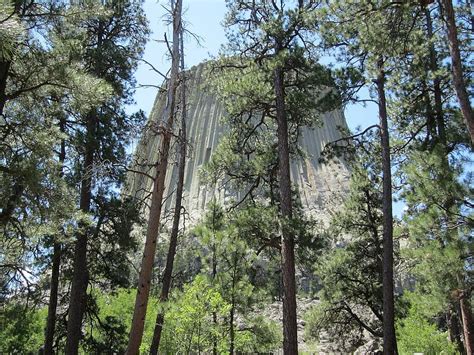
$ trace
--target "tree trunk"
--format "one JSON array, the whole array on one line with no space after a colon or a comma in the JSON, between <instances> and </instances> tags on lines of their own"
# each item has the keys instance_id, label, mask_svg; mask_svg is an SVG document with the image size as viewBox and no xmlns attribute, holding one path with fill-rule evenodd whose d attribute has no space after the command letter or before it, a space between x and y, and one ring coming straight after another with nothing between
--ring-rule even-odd
<instances>
[{"instance_id":1,"label":"tree trunk","mask_svg":"<svg viewBox=\"0 0 474 355\"><path fill-rule=\"evenodd\" d=\"M51 282L49 299L47 321L45 333L44 355L53 355L54 336L56 320L56 313L58 298L59 276L60 271L61 251L61 244L56 242L54 245L53 250L52 267Z\"/></svg>"},{"instance_id":2,"label":"tree trunk","mask_svg":"<svg viewBox=\"0 0 474 355\"><path fill-rule=\"evenodd\" d=\"M235 303L234 295L233 294L232 299L230 313L230 318L229 322L230 328L230 345L229 354L232 355L234 354L234 350L235 344L234 346L235 340L235 334L234 323Z\"/></svg>"},{"instance_id":3,"label":"tree trunk","mask_svg":"<svg viewBox=\"0 0 474 355\"><path fill-rule=\"evenodd\" d=\"M235 310L235 297L236 275L237 262L238 262L236 255L234 253L233 264L232 286L231 306L230 313L229 326L230 343L229 354L232 355L234 354L235 344L235 330L234 326Z\"/></svg>"},{"instance_id":4,"label":"tree trunk","mask_svg":"<svg viewBox=\"0 0 474 355\"><path fill-rule=\"evenodd\" d=\"M431 71L435 76L433 81L434 103L434 107L436 122L438 138L441 144L446 145L446 138L444 116L443 112L442 99L441 81L440 77L436 74L439 68L438 66L438 62L435 48L433 43L430 43L429 54L430 52L430 64L429 66ZM425 14L427 25L427 34L430 41L433 37L433 28L430 10L427 7L425 10Z\"/></svg>"},{"instance_id":5,"label":"tree trunk","mask_svg":"<svg viewBox=\"0 0 474 355\"><path fill-rule=\"evenodd\" d=\"M384 341L383 348L383 353L387 355L398 354L396 339L394 321L394 291L393 268L393 226L392 203L392 187L391 168L390 147L386 106L385 91L385 74L383 70L383 60L379 58L378 65L379 73L376 82L377 86L381 142L382 151L383 181L383 285L383 337Z\"/></svg>"},{"instance_id":6,"label":"tree trunk","mask_svg":"<svg viewBox=\"0 0 474 355\"><path fill-rule=\"evenodd\" d=\"M466 354L474 354L474 338L472 320L472 312L471 307L469 301L469 297L463 291L462 293L459 302L461 314L462 321L464 342L464 346Z\"/></svg>"},{"instance_id":7,"label":"tree trunk","mask_svg":"<svg viewBox=\"0 0 474 355\"><path fill-rule=\"evenodd\" d=\"M14 212L16 207L20 200L26 187L23 175L17 178L15 183L12 188L12 193L7 200L5 205L0 213L0 226L6 226L10 221Z\"/></svg>"},{"instance_id":8,"label":"tree trunk","mask_svg":"<svg viewBox=\"0 0 474 355\"><path fill-rule=\"evenodd\" d=\"M6 91L8 75L10 68L11 64L11 60L0 59L0 116L3 115L4 106L5 106L7 99ZM5 3L10 2L13 7L13 13L9 15L11 16L15 14L20 14L20 12L22 5L26 5L26 3L22 1L14 0L10 0L8 1L4 1Z\"/></svg>"},{"instance_id":9,"label":"tree trunk","mask_svg":"<svg viewBox=\"0 0 474 355\"><path fill-rule=\"evenodd\" d=\"M215 214L215 210L213 213L213 224L214 238L212 248L212 272L211 276L214 283L217 273L217 264L215 238L215 226L214 222ZM213 355L217 355L217 341L214 336L213 343L213 350L212 348ZM214 327L218 328L217 327L217 313L214 311L212 314L213 323ZM214 207L215 209L215 204Z\"/></svg>"},{"instance_id":10,"label":"tree trunk","mask_svg":"<svg viewBox=\"0 0 474 355\"><path fill-rule=\"evenodd\" d=\"M3 111L6 101L6 87L8 75L9 70L11 63L10 61L5 61L1 60L0 63L0 115L3 115Z\"/></svg>"},{"instance_id":11,"label":"tree trunk","mask_svg":"<svg viewBox=\"0 0 474 355\"><path fill-rule=\"evenodd\" d=\"M186 97L185 93L186 89L185 83L184 62L183 39L181 33L181 71L182 75L181 88L181 123L178 171L178 178L176 195L175 208L173 218L173 224L170 237L170 241L165 270L163 277L162 291L160 297L160 302L166 302L168 298L171 284L172 275L174 260L176 252L180 218L181 213L185 171L187 138L186 131ZM164 320L164 312L161 310L157 315L152 343L149 354L156 355L158 352Z\"/></svg>"},{"instance_id":12,"label":"tree trunk","mask_svg":"<svg viewBox=\"0 0 474 355\"><path fill-rule=\"evenodd\" d=\"M474 145L474 118L472 108L470 104L469 95L467 91L465 82L463 78L463 72L458 38L457 29L455 21L455 15L453 5L451 0L441 0L440 2L441 8L447 29L449 46L452 64L452 73L454 86L460 105L462 114L469 133L472 145Z\"/></svg>"},{"instance_id":13,"label":"tree trunk","mask_svg":"<svg viewBox=\"0 0 474 355\"><path fill-rule=\"evenodd\" d=\"M451 303L447 312L447 324L449 340L454 343L457 344L459 352L463 348L463 344L461 340L461 336L459 326L459 321L457 315L456 309L456 305Z\"/></svg>"},{"instance_id":14,"label":"tree trunk","mask_svg":"<svg viewBox=\"0 0 474 355\"><path fill-rule=\"evenodd\" d=\"M62 253L61 244L55 239L53 248L52 267L50 292L48 308L47 323L45 332L44 355L53 355L53 350L54 336L56 320L56 314L58 299L59 277L60 271L61 255ZM60 177L64 177L63 169L66 153L66 144L63 138L61 142L59 157L60 171ZM65 133L65 118L61 118L59 124L61 133Z\"/></svg>"},{"instance_id":15,"label":"tree trunk","mask_svg":"<svg viewBox=\"0 0 474 355\"><path fill-rule=\"evenodd\" d=\"M178 77L179 65L179 38L181 31L181 18L182 0L175 0L173 8L173 32L172 55L172 65L168 88L168 95L167 106L164 113L163 122L163 130L160 156L156 171L151 201L147 230L146 239L138 283L136 299L127 352L128 355L135 355L139 353L139 348L141 344L151 283L151 278L161 217L163 195L165 188L165 179L167 170L169 150L175 112L175 100Z\"/></svg>"},{"instance_id":16,"label":"tree trunk","mask_svg":"<svg viewBox=\"0 0 474 355\"><path fill-rule=\"evenodd\" d=\"M452 169L449 163L447 149L447 144L444 119L442 105L442 93L440 85L440 79L435 76L434 83L435 110L436 114L439 140L443 146L445 155L443 159L446 174L451 174ZM459 308L461 315L463 327L464 343L464 347L467 355L473 353L472 316L471 309L467 299L461 297L459 301ZM458 58L458 72L462 80L459 49L457 43L457 33L454 21L454 12L451 1L444 1L443 4L447 19L449 37L450 43L454 38L454 42L450 44L451 55L453 59L453 77L455 74L454 57ZM450 340L460 345L460 334L456 313L450 309L448 312L448 325ZM443 204L449 221L452 217L449 212L454 204L454 197L448 194ZM431 69L434 74L438 70L438 66L434 47L431 43L430 50ZM427 24L429 39L433 37L432 23L429 10L425 10L427 19ZM455 221L451 224L455 225ZM449 26L452 26L450 31Z\"/></svg>"},{"instance_id":17,"label":"tree trunk","mask_svg":"<svg viewBox=\"0 0 474 355\"><path fill-rule=\"evenodd\" d=\"M215 201L213 201L212 206L213 210L212 217L212 226L213 238L211 247L212 253L212 266L211 277L213 286L214 286L214 282L217 275L217 258L216 235L216 210L217 206ZM213 355L217 355L217 340L213 336L213 347L212 351ZM213 324L217 329L217 314L215 311L212 314Z\"/></svg>"},{"instance_id":18,"label":"tree trunk","mask_svg":"<svg viewBox=\"0 0 474 355\"><path fill-rule=\"evenodd\" d=\"M292 217L291 185L290 174L289 148L288 137L288 128L285 103L283 68L279 67L274 70L274 90L276 102L277 129L278 143L279 173L280 209L282 218L281 255L283 287L283 328L284 342L283 344L284 354L298 354L296 306L295 258L294 255L294 238L289 227L289 223ZM277 48L277 52L282 48Z\"/></svg>"},{"instance_id":19,"label":"tree trunk","mask_svg":"<svg viewBox=\"0 0 474 355\"><path fill-rule=\"evenodd\" d=\"M82 225L77 235L77 239L74 250L73 275L68 316L67 329L66 354L73 355L78 353L79 343L82 335L81 330L83 314L86 307L86 295L88 280L87 257L87 249L88 235L87 226ZM80 210L86 214L89 213L92 195L92 177L91 173L94 165L94 157L96 149L96 144L95 139L98 120L96 113L90 113L87 118L87 127L86 146L80 196Z\"/></svg>"}]
</instances>

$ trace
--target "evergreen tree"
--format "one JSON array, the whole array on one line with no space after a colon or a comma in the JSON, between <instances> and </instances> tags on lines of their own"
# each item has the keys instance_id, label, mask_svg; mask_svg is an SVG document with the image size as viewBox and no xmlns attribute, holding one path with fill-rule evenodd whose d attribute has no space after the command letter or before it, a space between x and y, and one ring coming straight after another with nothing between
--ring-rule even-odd
<instances>
[{"instance_id":1,"label":"evergreen tree","mask_svg":"<svg viewBox=\"0 0 474 355\"><path fill-rule=\"evenodd\" d=\"M306 124L310 125L316 121L318 112L323 112L330 107L322 104L323 100L320 94L324 86L329 83L329 74L310 58L312 34L311 15L317 4L312 1L287 2L243 1L228 1L228 14L226 20L229 41L228 50L231 63L223 65L231 68L229 76L221 85L221 94L228 103L229 119L233 126L237 126L244 131L243 135L230 137L241 144L237 151L242 152L248 157L260 151L267 160L262 160L262 164L276 163L275 168L270 176L277 188L278 201L281 223L280 237L281 259L284 297L283 299L284 353L297 353L295 261L294 249L295 239L294 233L291 229L293 213L290 174L290 143L297 141L300 126ZM251 195L263 179L258 175L248 177L255 182L246 196ZM265 135L275 144L273 148L261 144L257 137ZM277 155L270 155L270 149L276 149ZM251 148L256 141L256 150Z\"/></svg>"},{"instance_id":2,"label":"evergreen tree","mask_svg":"<svg viewBox=\"0 0 474 355\"><path fill-rule=\"evenodd\" d=\"M386 83L389 79L392 68L397 66L400 59L410 54L410 48L405 43L418 42L417 33L411 26L418 16L418 12L413 12L410 4L393 3L388 1L356 3L347 3L340 1L335 1L321 11L322 19L322 34L326 47L339 49L339 59L354 63L358 66L359 73L363 76L362 83L375 83L374 94L377 103L380 122L379 126L381 143L381 151L383 178L383 223L384 227L383 248L383 296L384 309L383 313L384 323L384 353L391 354L397 352L395 333L393 263L393 235L391 157L389 134L389 119L387 109L387 90Z\"/></svg>"},{"instance_id":3,"label":"evergreen tree","mask_svg":"<svg viewBox=\"0 0 474 355\"><path fill-rule=\"evenodd\" d=\"M382 318L383 313L382 280L383 239L382 190L380 175L381 162L370 157L375 153L372 147L370 155L361 153L353 164L350 193L341 210L335 212L328 233L332 238L323 257L317 263L315 272L321 279L322 289L320 293L321 304L315 307L308 316L309 325L307 331L310 336L317 338L322 331L326 331L340 348L352 352L366 340L364 333L368 332L372 338L381 339L383 335Z\"/></svg>"}]
</instances>

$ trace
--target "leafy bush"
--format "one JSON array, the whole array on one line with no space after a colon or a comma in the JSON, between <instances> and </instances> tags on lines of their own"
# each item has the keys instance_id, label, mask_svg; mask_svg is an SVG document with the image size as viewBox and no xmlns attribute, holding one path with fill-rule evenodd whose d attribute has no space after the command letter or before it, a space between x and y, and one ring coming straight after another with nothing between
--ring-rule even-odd
<instances>
[{"instance_id":1,"label":"leafy bush","mask_svg":"<svg viewBox=\"0 0 474 355\"><path fill-rule=\"evenodd\" d=\"M270 353L277 349L282 345L282 332L280 326L274 321L266 319L262 316L257 316L249 322L250 324L249 330L237 331L236 342L236 351L239 353Z\"/></svg>"},{"instance_id":2,"label":"leafy bush","mask_svg":"<svg viewBox=\"0 0 474 355\"><path fill-rule=\"evenodd\" d=\"M12 303L4 307L0 314L0 354L24 354L37 353L43 344L44 340L44 329L47 309L35 310L28 310L24 305Z\"/></svg>"},{"instance_id":3,"label":"leafy bush","mask_svg":"<svg viewBox=\"0 0 474 355\"><path fill-rule=\"evenodd\" d=\"M127 346L133 311L136 293L136 289L119 289L111 293L93 293L95 301L96 316L92 317L92 323L86 321L86 329L83 346L86 353L104 353L104 350L109 353L123 353ZM150 297L144 331L142 344L140 348L140 352L148 352L152 339L157 311L157 298ZM89 307L92 307L91 302L89 302Z\"/></svg>"},{"instance_id":4,"label":"leafy bush","mask_svg":"<svg viewBox=\"0 0 474 355\"><path fill-rule=\"evenodd\" d=\"M422 295L412 292L406 292L403 297L410 305L406 318L399 319L396 324L398 347L400 354L404 354L423 353L428 355L433 354L458 354L455 344L449 341L447 332L443 332L437 329L436 325L429 322L430 314L427 303Z\"/></svg>"}]
</instances>

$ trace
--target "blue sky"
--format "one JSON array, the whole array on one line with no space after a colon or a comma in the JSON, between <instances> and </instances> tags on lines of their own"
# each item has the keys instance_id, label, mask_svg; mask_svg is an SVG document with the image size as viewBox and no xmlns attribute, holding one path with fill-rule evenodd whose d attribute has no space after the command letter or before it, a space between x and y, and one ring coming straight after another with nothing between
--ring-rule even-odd
<instances>
[{"instance_id":1,"label":"blue sky","mask_svg":"<svg viewBox=\"0 0 474 355\"><path fill-rule=\"evenodd\" d=\"M184 0L184 16L188 30L192 32L201 38L201 45L198 45L194 39L190 38L185 42L186 66L190 67L217 55L221 46L226 40L224 30L221 24L224 18L226 9L224 0ZM151 38L146 47L144 58L165 73L169 67L166 55L166 46L158 41L162 40L167 28L163 20L164 10L162 5L166 5L167 1L146 0L144 5L146 14L149 20L152 31ZM366 107L359 105L352 105L346 108L345 114L349 127L353 130L358 126L364 128L378 122L377 111L373 104ZM146 87L148 88L138 88L135 97L137 108L142 109L148 114L152 107L157 90L156 88ZM151 70L147 64L143 63L138 67L137 78L138 84L145 85L160 85L163 79Z\"/></svg>"}]
</instances>

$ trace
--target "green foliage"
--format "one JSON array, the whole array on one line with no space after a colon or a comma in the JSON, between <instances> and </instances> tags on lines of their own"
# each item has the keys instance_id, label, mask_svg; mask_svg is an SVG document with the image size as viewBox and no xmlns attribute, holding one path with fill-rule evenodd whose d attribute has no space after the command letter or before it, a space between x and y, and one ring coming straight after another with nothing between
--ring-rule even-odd
<instances>
[{"instance_id":1,"label":"green foliage","mask_svg":"<svg viewBox=\"0 0 474 355\"><path fill-rule=\"evenodd\" d=\"M14 9L12 5L7 1L3 1L0 4L0 61L7 61L12 59L18 45L21 41L25 31L19 20L18 16L14 13Z\"/></svg>"},{"instance_id":2,"label":"green foliage","mask_svg":"<svg viewBox=\"0 0 474 355\"><path fill-rule=\"evenodd\" d=\"M14 302L2 307L0 314L0 353L5 354L22 354L37 353L43 344L43 329L46 316L46 309L36 310L38 309L30 309L25 305Z\"/></svg>"},{"instance_id":3,"label":"green foliage","mask_svg":"<svg viewBox=\"0 0 474 355\"><path fill-rule=\"evenodd\" d=\"M218 353L226 353L229 348L229 342L228 327L225 323L231 307L212 284L206 275L198 275L191 284L186 285L182 293L175 293L166 306L166 321L162 336L162 341L160 345L160 352L167 353L210 352L213 348L213 341L217 343ZM236 329L235 342L235 352L268 352L277 348L281 341L280 328L273 322L257 317L248 321L243 329ZM218 320L217 324L212 321L214 313Z\"/></svg>"},{"instance_id":4,"label":"green foliage","mask_svg":"<svg viewBox=\"0 0 474 355\"><path fill-rule=\"evenodd\" d=\"M326 250L318 260L314 272L319 277L322 287L319 295L321 302L308 312L306 332L309 338L318 339L321 332L325 331L333 338L340 348L351 352L359 345L364 338L364 333L369 332L373 338L381 338L382 334L382 216L381 212L382 200L380 189L380 181L375 173L371 178L364 168L364 161L361 156L361 164L354 163L351 180L351 189L341 209L334 214L330 227L326 234L331 237ZM368 161L368 165L373 165L372 161Z\"/></svg>"},{"instance_id":5,"label":"green foliage","mask_svg":"<svg viewBox=\"0 0 474 355\"><path fill-rule=\"evenodd\" d=\"M261 316L256 316L255 318L248 320L247 330L238 330L238 334L235 347L236 351L240 353L269 353L280 347L280 345L283 341L281 327L274 321L268 320Z\"/></svg>"},{"instance_id":6,"label":"green foliage","mask_svg":"<svg viewBox=\"0 0 474 355\"><path fill-rule=\"evenodd\" d=\"M431 324L429 320L434 312L431 306L430 300L415 292L406 292L403 297L410 305L407 316L397 321L397 335L399 351L402 354L422 353L429 354L458 354L455 344L449 342L447 332L438 331L436 324Z\"/></svg>"},{"instance_id":7,"label":"green foliage","mask_svg":"<svg viewBox=\"0 0 474 355\"><path fill-rule=\"evenodd\" d=\"M123 353L126 348L130 329L136 290L120 288L110 293L105 293L97 289L92 292L93 299L89 302L90 311L89 314L90 321L86 322L86 327L83 348L86 353L99 353L103 352L112 353ZM157 299L151 296L145 324L143 342L140 350L144 352L148 351L152 339L154 327L154 322L157 312Z\"/></svg>"},{"instance_id":8,"label":"green foliage","mask_svg":"<svg viewBox=\"0 0 474 355\"><path fill-rule=\"evenodd\" d=\"M182 295L178 296L174 295L168 305L166 313L166 325L163 329L162 340L160 346L160 351L164 353L173 353L206 352L212 350L213 342L217 341L219 351L225 351L227 346L226 342L219 325L212 322L212 315L215 314L219 319L226 316L229 310L230 304L226 303L218 291L212 285L206 276L202 275L198 275L191 284L185 286Z\"/></svg>"}]
</instances>

